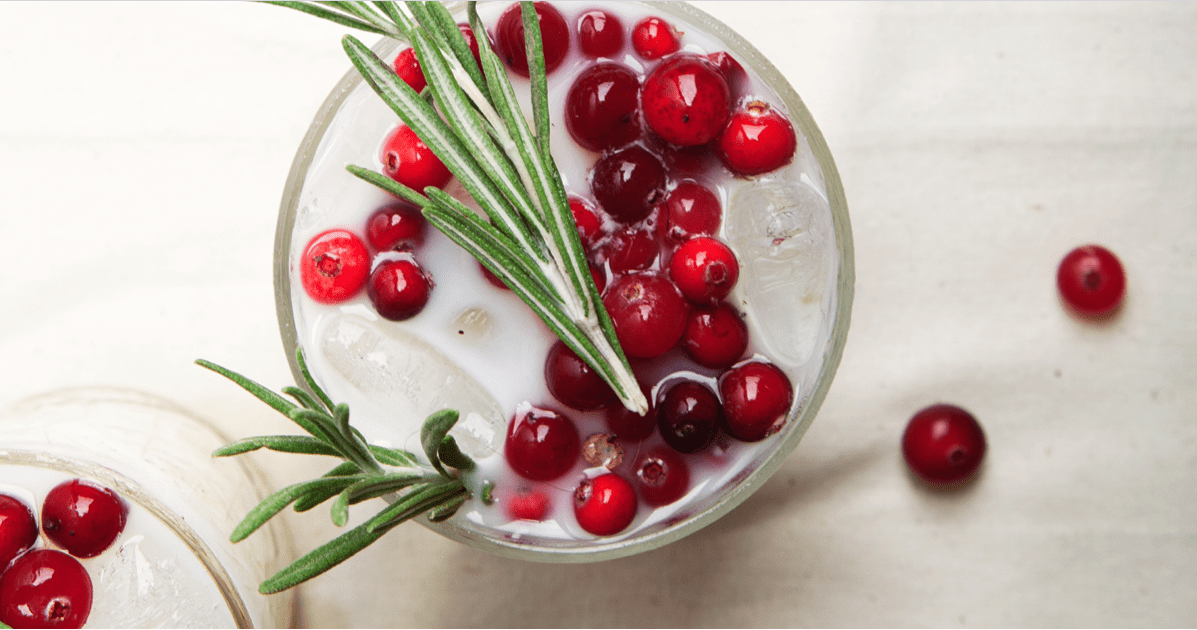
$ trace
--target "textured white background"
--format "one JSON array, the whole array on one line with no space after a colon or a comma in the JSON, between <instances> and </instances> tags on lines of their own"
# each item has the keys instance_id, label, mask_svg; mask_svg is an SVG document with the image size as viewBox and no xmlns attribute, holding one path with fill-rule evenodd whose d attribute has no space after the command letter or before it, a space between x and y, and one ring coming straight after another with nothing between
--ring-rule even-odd
<instances>
[{"instance_id":1,"label":"textured white background","mask_svg":"<svg viewBox=\"0 0 1197 630\"><path fill-rule=\"evenodd\" d=\"M820 123L842 174L854 225L857 279L852 329L839 373L817 421L778 474L743 505L709 528L664 549L596 566L545 566L497 558L455 544L417 526L400 528L338 570L302 588L304 621L311 626L808 626L1185 626L1197 619L1197 34L1197 3L813 4L722 2L699 4L759 46L790 80ZM337 43L345 28L265 5L171 3L0 3L0 405L62 385L129 385L172 398L237 435L291 431L286 420L191 361L204 356L278 387L291 380L277 333L271 284L272 239L279 199L295 149L324 96L349 67ZM897 443L909 415L938 400L972 409L985 427L992 448L977 483L953 494L927 491L906 474ZM1053 286L1056 263L1070 248L1086 242L1103 242L1123 258L1129 277L1129 299L1115 320L1097 324L1076 319L1062 309ZM323 513L289 520L302 550L335 533ZM279 485L311 474L299 463L270 454L259 456Z\"/></svg>"}]
</instances>

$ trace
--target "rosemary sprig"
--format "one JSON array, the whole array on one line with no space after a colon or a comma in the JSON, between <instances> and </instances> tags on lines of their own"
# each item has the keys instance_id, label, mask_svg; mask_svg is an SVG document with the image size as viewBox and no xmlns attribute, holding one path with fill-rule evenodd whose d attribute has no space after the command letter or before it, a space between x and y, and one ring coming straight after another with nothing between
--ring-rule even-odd
<instances>
[{"instance_id":1,"label":"rosemary sprig","mask_svg":"<svg viewBox=\"0 0 1197 630\"><path fill-rule=\"evenodd\" d=\"M300 349L296 358L305 383L311 393L295 387L282 388L294 402L237 373L202 359L196 363L228 378L299 425L309 436L273 435L237 440L215 451L214 457L238 455L263 448L279 452L334 456L344 460L319 478L284 487L269 496L248 513L231 535L232 542L242 541L291 504L297 512L307 511L333 498L330 518L340 528L347 523L349 506L374 498L393 496L391 503L371 519L310 552L262 583L259 590L264 594L280 592L322 574L375 541L392 528L425 512L433 522L449 519L470 495L460 478L448 469L467 470L475 466L471 458L461 452L453 437L447 434L458 419L458 411L448 409L436 412L427 418L421 431L421 444L431 467L421 465L411 452L367 444L360 433L350 425L348 405L334 404L312 378Z\"/></svg>"}]
</instances>

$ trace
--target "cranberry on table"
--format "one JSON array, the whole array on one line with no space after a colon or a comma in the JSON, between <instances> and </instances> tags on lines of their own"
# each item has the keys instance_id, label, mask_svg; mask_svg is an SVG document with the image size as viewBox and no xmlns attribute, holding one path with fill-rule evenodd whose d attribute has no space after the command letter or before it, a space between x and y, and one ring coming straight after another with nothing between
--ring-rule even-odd
<instances>
[{"instance_id":1,"label":"cranberry on table","mask_svg":"<svg viewBox=\"0 0 1197 630\"><path fill-rule=\"evenodd\" d=\"M727 432L737 439L746 442L759 441L777 432L785 424L790 407L793 401L793 388L785 374L773 364L759 361L750 361L734 367L723 374L718 382L722 401Z\"/></svg>"},{"instance_id":2,"label":"cranberry on table","mask_svg":"<svg viewBox=\"0 0 1197 630\"><path fill-rule=\"evenodd\" d=\"M19 556L0 577L0 621L14 628L82 628L91 612L93 593L92 582L86 570L79 561L66 553L52 549L41 548L29 551Z\"/></svg>"},{"instance_id":3,"label":"cranberry on table","mask_svg":"<svg viewBox=\"0 0 1197 630\"><path fill-rule=\"evenodd\" d=\"M634 473L633 484L646 504L652 507L659 507L673 503L686 494L690 486L690 471L682 456L672 449L664 447L656 447L639 456L633 466Z\"/></svg>"},{"instance_id":4,"label":"cranberry on table","mask_svg":"<svg viewBox=\"0 0 1197 630\"><path fill-rule=\"evenodd\" d=\"M38 529L33 511L22 501L14 497L4 494L0 494L0 572L19 554L33 546L37 539Z\"/></svg>"},{"instance_id":5,"label":"cranberry on table","mask_svg":"<svg viewBox=\"0 0 1197 630\"><path fill-rule=\"evenodd\" d=\"M716 152L725 166L734 173L743 176L751 176L770 172L791 162L797 146L796 134L792 125L786 117L762 101L753 101L733 113L726 127L716 140Z\"/></svg>"},{"instance_id":6,"label":"cranberry on table","mask_svg":"<svg viewBox=\"0 0 1197 630\"><path fill-rule=\"evenodd\" d=\"M518 520L543 521L547 516L551 507L551 501L543 490L521 487L513 494L507 497L506 506L508 515L512 518Z\"/></svg>"},{"instance_id":7,"label":"cranberry on table","mask_svg":"<svg viewBox=\"0 0 1197 630\"><path fill-rule=\"evenodd\" d=\"M599 9L584 12L578 21L578 42L580 47L585 55L592 58L605 57L612 57L622 49L624 44L624 34L623 27L619 19L609 12Z\"/></svg>"},{"instance_id":8,"label":"cranberry on table","mask_svg":"<svg viewBox=\"0 0 1197 630\"><path fill-rule=\"evenodd\" d=\"M921 410L910 419L902 438L903 456L913 472L924 481L934 484L948 484L966 479L976 471L986 451L986 440L980 425L972 415L958 406L947 404L937 404Z\"/></svg>"},{"instance_id":9,"label":"cranberry on table","mask_svg":"<svg viewBox=\"0 0 1197 630\"><path fill-rule=\"evenodd\" d=\"M662 62L647 76L641 89L641 106L646 125L659 137L667 142L680 146L695 146L705 144L718 136L727 123L731 114L730 92L726 81L718 68L707 58L688 54L673 57Z\"/></svg>"},{"instance_id":10,"label":"cranberry on table","mask_svg":"<svg viewBox=\"0 0 1197 630\"><path fill-rule=\"evenodd\" d=\"M411 128L401 125L387 136L381 149L380 158L383 173L399 183L421 193L427 187L443 188L450 180L452 175L446 166L416 134Z\"/></svg>"},{"instance_id":11,"label":"cranberry on table","mask_svg":"<svg viewBox=\"0 0 1197 630\"><path fill-rule=\"evenodd\" d=\"M1061 296L1067 305L1082 315L1097 317L1110 315L1120 307L1125 293L1126 281L1124 268L1118 258L1106 248L1098 245L1085 245L1071 251L1062 259L1057 272L1057 285Z\"/></svg>"},{"instance_id":12,"label":"cranberry on table","mask_svg":"<svg viewBox=\"0 0 1197 630\"><path fill-rule=\"evenodd\" d=\"M730 367L743 356L747 348L749 337L747 325L738 312L729 303L723 302L714 306L699 306L692 309L688 318L682 341L682 346L688 356L701 366L719 369Z\"/></svg>"},{"instance_id":13,"label":"cranberry on table","mask_svg":"<svg viewBox=\"0 0 1197 630\"><path fill-rule=\"evenodd\" d=\"M669 273L671 279L686 298L696 304L713 304L727 297L738 281L739 273L739 266L734 254L728 246L716 238L700 236L683 243L674 254L670 262Z\"/></svg>"},{"instance_id":14,"label":"cranberry on table","mask_svg":"<svg viewBox=\"0 0 1197 630\"><path fill-rule=\"evenodd\" d=\"M319 234L308 243L299 262L301 282L306 292L314 301L326 304L338 303L353 297L365 284L370 272L370 258L365 244L355 235L347 230L333 229Z\"/></svg>"},{"instance_id":15,"label":"cranberry on table","mask_svg":"<svg viewBox=\"0 0 1197 630\"><path fill-rule=\"evenodd\" d=\"M618 278L609 285L603 297L603 303L611 318L619 342L627 356L638 358L654 358L672 348L680 339L684 332L689 308L686 301L671 282L658 274L646 273L634 273Z\"/></svg>"},{"instance_id":16,"label":"cranberry on table","mask_svg":"<svg viewBox=\"0 0 1197 630\"><path fill-rule=\"evenodd\" d=\"M722 407L716 394L702 384L694 381L683 381L671 387L664 395L657 408L658 429L665 442L676 451L689 454L704 450L713 442L723 418Z\"/></svg>"},{"instance_id":17,"label":"cranberry on table","mask_svg":"<svg viewBox=\"0 0 1197 630\"><path fill-rule=\"evenodd\" d=\"M89 481L74 478L59 484L48 492L43 502L41 513L42 530L50 541L78 558L90 558L100 554L114 542L123 530L126 522L127 510L124 504L114 491Z\"/></svg>"},{"instance_id":18,"label":"cranberry on table","mask_svg":"<svg viewBox=\"0 0 1197 630\"><path fill-rule=\"evenodd\" d=\"M657 17L649 17L641 20L633 28L631 36L633 47L637 54L646 60L655 60L678 51L681 47L680 40L681 33L674 28L669 22Z\"/></svg>"},{"instance_id":19,"label":"cranberry on table","mask_svg":"<svg viewBox=\"0 0 1197 630\"><path fill-rule=\"evenodd\" d=\"M567 417L555 411L533 407L518 410L508 427L504 448L504 454L514 470L523 477L535 481L550 481L563 475L571 469L578 460L581 448L581 441L574 423Z\"/></svg>"},{"instance_id":20,"label":"cranberry on table","mask_svg":"<svg viewBox=\"0 0 1197 630\"><path fill-rule=\"evenodd\" d=\"M400 51L392 65L393 69L400 78L417 92L421 91L426 87L427 83L415 53L414 49L410 47Z\"/></svg>"},{"instance_id":21,"label":"cranberry on table","mask_svg":"<svg viewBox=\"0 0 1197 630\"><path fill-rule=\"evenodd\" d=\"M610 153L597 160L591 171L591 186L594 197L606 212L622 223L629 224L637 222L647 217L665 195L666 174L664 165L659 158L640 146L634 145Z\"/></svg>"},{"instance_id":22,"label":"cranberry on table","mask_svg":"<svg viewBox=\"0 0 1197 630\"><path fill-rule=\"evenodd\" d=\"M386 260L378 264L370 276L367 288L367 294L374 308L381 317L393 321L402 321L413 317L421 312L427 303L432 289L432 283L427 273L409 255L396 259Z\"/></svg>"},{"instance_id":23,"label":"cranberry on table","mask_svg":"<svg viewBox=\"0 0 1197 630\"><path fill-rule=\"evenodd\" d=\"M669 238L678 242L683 242L691 237L713 235L718 231L722 218L722 207L719 199L713 191L694 180L683 180L666 194L665 201L664 233Z\"/></svg>"},{"instance_id":24,"label":"cranberry on table","mask_svg":"<svg viewBox=\"0 0 1197 630\"><path fill-rule=\"evenodd\" d=\"M626 66L611 62L601 62L588 67L575 79L566 96L564 111L566 127L572 137L579 146L590 151L601 152L628 145L642 135L639 120L639 99L640 83L636 73Z\"/></svg>"},{"instance_id":25,"label":"cranberry on table","mask_svg":"<svg viewBox=\"0 0 1197 630\"><path fill-rule=\"evenodd\" d=\"M560 402L568 407L582 411L602 409L615 403L618 399L615 393L596 371L563 342L558 340L551 347L546 358L544 369L544 377L550 393Z\"/></svg>"},{"instance_id":26,"label":"cranberry on table","mask_svg":"<svg viewBox=\"0 0 1197 630\"><path fill-rule=\"evenodd\" d=\"M626 529L634 519L637 508L637 501L634 489L628 481L613 473L606 473L595 478L583 480L577 487L574 494L575 515L580 526L589 533L600 536L614 535Z\"/></svg>"},{"instance_id":27,"label":"cranberry on table","mask_svg":"<svg viewBox=\"0 0 1197 630\"><path fill-rule=\"evenodd\" d=\"M500 56L515 73L524 77L530 77L525 44L525 32L520 5L516 3L505 10L498 20L495 28L496 36L496 50ZM569 49L569 28L562 14L548 2L535 2L534 7L541 32L546 73L550 73L562 63Z\"/></svg>"},{"instance_id":28,"label":"cranberry on table","mask_svg":"<svg viewBox=\"0 0 1197 630\"><path fill-rule=\"evenodd\" d=\"M366 223L366 240L374 251L384 251L398 249L407 249L419 246L425 237L427 222L418 208L404 203L386 205L371 214Z\"/></svg>"}]
</instances>

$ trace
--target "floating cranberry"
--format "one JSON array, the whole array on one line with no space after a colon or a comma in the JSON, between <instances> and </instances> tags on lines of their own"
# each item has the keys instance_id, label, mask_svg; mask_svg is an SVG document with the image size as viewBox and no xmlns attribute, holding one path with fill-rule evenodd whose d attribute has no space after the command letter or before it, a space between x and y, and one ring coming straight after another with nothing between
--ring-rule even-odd
<instances>
[{"instance_id":1,"label":"floating cranberry","mask_svg":"<svg viewBox=\"0 0 1197 630\"><path fill-rule=\"evenodd\" d=\"M409 127L401 125L388 135L383 145L380 156L383 173L399 183L421 193L426 187L442 188L451 180L451 173L443 163L421 139Z\"/></svg>"},{"instance_id":2,"label":"floating cranberry","mask_svg":"<svg viewBox=\"0 0 1197 630\"><path fill-rule=\"evenodd\" d=\"M635 73L624 65L611 62L602 62L590 66L577 77L566 95L564 110L566 128L579 146L592 151L602 152L628 145L641 135L639 120L639 100L640 82Z\"/></svg>"},{"instance_id":3,"label":"floating cranberry","mask_svg":"<svg viewBox=\"0 0 1197 630\"><path fill-rule=\"evenodd\" d=\"M596 371L560 340L557 340L549 350L544 367L544 377L550 393L561 403L571 408L582 411L596 410L609 406L618 400L616 394Z\"/></svg>"},{"instance_id":4,"label":"floating cranberry","mask_svg":"<svg viewBox=\"0 0 1197 630\"><path fill-rule=\"evenodd\" d=\"M401 203L386 206L375 211L368 219L366 225L366 240L374 251L417 248L423 241L426 231L427 223L420 210L413 206Z\"/></svg>"},{"instance_id":5,"label":"floating cranberry","mask_svg":"<svg viewBox=\"0 0 1197 630\"><path fill-rule=\"evenodd\" d=\"M933 484L940 484L958 482L966 479L976 471L986 451L986 441L983 431L974 417L962 408L947 404L938 404L926 408L915 414L909 422L902 437L902 448L905 459L913 472L922 479Z\"/></svg>"},{"instance_id":6,"label":"floating cranberry","mask_svg":"<svg viewBox=\"0 0 1197 630\"><path fill-rule=\"evenodd\" d=\"M775 433L785 424L793 397L793 388L787 377L779 368L767 362L753 361L740 364L725 373L718 382L725 416L725 428L733 437L746 442L755 442Z\"/></svg>"},{"instance_id":7,"label":"floating cranberry","mask_svg":"<svg viewBox=\"0 0 1197 630\"><path fill-rule=\"evenodd\" d=\"M606 473L595 478L583 480L577 487L574 494L575 508L575 515L580 526L589 533L600 536L614 535L626 529L634 519L637 508L637 501L633 487L628 481L613 473Z\"/></svg>"},{"instance_id":8,"label":"floating cranberry","mask_svg":"<svg viewBox=\"0 0 1197 630\"><path fill-rule=\"evenodd\" d=\"M641 105L646 124L658 136L667 142L681 146L695 146L705 144L721 134L731 114L730 92L726 82L719 70L708 58L687 54L666 59L648 75L641 90Z\"/></svg>"},{"instance_id":9,"label":"floating cranberry","mask_svg":"<svg viewBox=\"0 0 1197 630\"><path fill-rule=\"evenodd\" d=\"M682 341L682 347L690 358L703 367L722 369L729 367L742 357L748 347L749 335L747 326L742 318L730 304L723 302L715 306L701 306L691 309Z\"/></svg>"},{"instance_id":10,"label":"floating cranberry","mask_svg":"<svg viewBox=\"0 0 1197 630\"><path fill-rule=\"evenodd\" d=\"M518 520L543 521L547 516L551 507L551 502L548 496L541 490L522 487L506 499L507 514L512 518Z\"/></svg>"},{"instance_id":11,"label":"floating cranberry","mask_svg":"<svg viewBox=\"0 0 1197 630\"><path fill-rule=\"evenodd\" d=\"M586 248L592 248L602 236L603 223L598 210L585 200L577 197L570 197L569 206L575 222L582 245Z\"/></svg>"},{"instance_id":12,"label":"floating cranberry","mask_svg":"<svg viewBox=\"0 0 1197 630\"><path fill-rule=\"evenodd\" d=\"M626 224L638 222L648 216L656 204L663 200L665 184L665 168L661 160L642 147L634 145L603 156L595 164L591 173L591 187L596 201L614 218Z\"/></svg>"},{"instance_id":13,"label":"floating cranberry","mask_svg":"<svg viewBox=\"0 0 1197 630\"><path fill-rule=\"evenodd\" d=\"M697 381L683 381L670 387L657 407L658 429L665 442L676 451L684 453L696 453L706 448L713 442L723 417L722 407L715 393Z\"/></svg>"},{"instance_id":14,"label":"floating cranberry","mask_svg":"<svg viewBox=\"0 0 1197 630\"><path fill-rule=\"evenodd\" d=\"M526 53L525 32L520 5L517 3L510 6L500 17L496 25L496 49L500 56L516 74L525 77L530 77ZM569 48L569 28L562 14L548 2L535 2L534 7L541 33L546 74L550 73L562 63Z\"/></svg>"},{"instance_id":15,"label":"floating cranberry","mask_svg":"<svg viewBox=\"0 0 1197 630\"><path fill-rule=\"evenodd\" d=\"M646 226L625 226L613 232L600 248L601 257L613 274L620 275L633 271L650 269L660 256L660 246L653 234Z\"/></svg>"},{"instance_id":16,"label":"floating cranberry","mask_svg":"<svg viewBox=\"0 0 1197 630\"><path fill-rule=\"evenodd\" d=\"M79 478L60 483L48 492L43 502L41 514L42 528L48 539L74 556L81 558L90 558L100 554L112 544L124 529L127 512L126 507L113 490Z\"/></svg>"},{"instance_id":17,"label":"floating cranberry","mask_svg":"<svg viewBox=\"0 0 1197 630\"><path fill-rule=\"evenodd\" d=\"M1062 259L1057 272L1057 283L1060 294L1066 303L1080 314L1095 317L1107 316L1116 311L1120 305L1124 296L1126 283L1125 272L1119 259L1106 248L1096 245L1085 245L1072 250Z\"/></svg>"},{"instance_id":18,"label":"floating cranberry","mask_svg":"<svg viewBox=\"0 0 1197 630\"><path fill-rule=\"evenodd\" d=\"M33 546L37 539L38 530L33 511L23 501L8 495L0 494L0 573L19 554Z\"/></svg>"},{"instance_id":19,"label":"floating cranberry","mask_svg":"<svg viewBox=\"0 0 1197 630\"><path fill-rule=\"evenodd\" d=\"M332 229L321 233L309 241L299 262L301 282L306 292L314 301L327 304L338 303L353 297L365 284L370 272L369 254L363 242L354 234L346 230Z\"/></svg>"},{"instance_id":20,"label":"floating cranberry","mask_svg":"<svg viewBox=\"0 0 1197 630\"><path fill-rule=\"evenodd\" d=\"M400 52L393 63L392 66L397 75L414 90L418 92L422 91L427 85L426 79L416 56L414 49L409 47Z\"/></svg>"},{"instance_id":21,"label":"floating cranberry","mask_svg":"<svg viewBox=\"0 0 1197 630\"><path fill-rule=\"evenodd\" d=\"M484 277L490 284L499 289L504 290L510 290L510 288L492 272L479 261L478 266Z\"/></svg>"},{"instance_id":22,"label":"floating cranberry","mask_svg":"<svg viewBox=\"0 0 1197 630\"><path fill-rule=\"evenodd\" d=\"M749 176L770 172L787 164L792 160L797 144L794 128L786 117L762 101L752 101L733 114L726 127L717 139L716 151L725 166L735 174Z\"/></svg>"},{"instance_id":23,"label":"floating cranberry","mask_svg":"<svg viewBox=\"0 0 1197 630\"><path fill-rule=\"evenodd\" d=\"M739 266L734 254L728 246L716 238L700 236L683 243L674 254L670 262L669 273L671 279L686 298L697 304L713 304L725 298L731 291L738 280Z\"/></svg>"},{"instance_id":24,"label":"floating cranberry","mask_svg":"<svg viewBox=\"0 0 1197 630\"><path fill-rule=\"evenodd\" d=\"M717 66L727 82L733 101L736 100L741 88L747 82L747 74L742 65L738 62L728 53L724 51L708 54L708 58Z\"/></svg>"},{"instance_id":25,"label":"floating cranberry","mask_svg":"<svg viewBox=\"0 0 1197 630\"><path fill-rule=\"evenodd\" d=\"M588 265L591 276L597 290L597 293L601 296L606 287L607 280L606 275L603 269L592 263Z\"/></svg>"},{"instance_id":26,"label":"floating cranberry","mask_svg":"<svg viewBox=\"0 0 1197 630\"><path fill-rule=\"evenodd\" d=\"M577 461L580 453L580 438L574 423L567 417L554 411L528 406L518 411L508 426L504 450L507 460L518 474L535 481L549 481L560 477L572 468Z\"/></svg>"},{"instance_id":27,"label":"floating cranberry","mask_svg":"<svg viewBox=\"0 0 1197 630\"><path fill-rule=\"evenodd\" d=\"M673 503L686 494L690 486L690 470L683 458L673 449L662 447L656 447L638 457L634 465L635 474L633 484L646 504L652 507L659 507Z\"/></svg>"},{"instance_id":28,"label":"floating cranberry","mask_svg":"<svg viewBox=\"0 0 1197 630\"><path fill-rule=\"evenodd\" d=\"M634 50L643 58L649 60L655 60L678 51L681 45L680 38L682 34L673 27L669 22L657 17L649 17L641 20L633 28L631 36Z\"/></svg>"},{"instance_id":29,"label":"floating cranberry","mask_svg":"<svg viewBox=\"0 0 1197 630\"><path fill-rule=\"evenodd\" d=\"M468 23L458 23L458 29L479 66L481 69L480 51L477 39L471 27Z\"/></svg>"},{"instance_id":30,"label":"floating cranberry","mask_svg":"<svg viewBox=\"0 0 1197 630\"><path fill-rule=\"evenodd\" d=\"M367 294L373 306L380 316L391 321L402 321L413 317L421 312L427 303L432 289L432 282L428 275L415 261L411 256L407 255L396 259L385 260L376 266L369 279Z\"/></svg>"},{"instance_id":31,"label":"floating cranberry","mask_svg":"<svg viewBox=\"0 0 1197 630\"><path fill-rule=\"evenodd\" d=\"M92 582L86 570L79 561L67 554L53 549L42 548L29 551L17 557L0 578L0 621L13 628L83 628L91 611L93 592Z\"/></svg>"},{"instance_id":32,"label":"floating cranberry","mask_svg":"<svg viewBox=\"0 0 1197 630\"><path fill-rule=\"evenodd\" d=\"M706 187L692 180L684 180L666 195L665 202L664 232L666 236L678 242L683 242L691 237L713 235L718 231L722 218L722 209L720 201L716 194Z\"/></svg>"},{"instance_id":33,"label":"floating cranberry","mask_svg":"<svg viewBox=\"0 0 1197 630\"><path fill-rule=\"evenodd\" d=\"M606 11L595 9L583 13L578 22L578 43L584 54L591 58L606 57L612 57L622 49L624 44L624 36L623 27L619 19L614 15Z\"/></svg>"},{"instance_id":34,"label":"floating cranberry","mask_svg":"<svg viewBox=\"0 0 1197 630\"><path fill-rule=\"evenodd\" d=\"M607 289L603 298L603 303L611 317L618 339L624 351L629 357L652 358L660 355L674 346L684 333L689 306L673 284L660 275L648 273L634 273L616 279Z\"/></svg>"},{"instance_id":35,"label":"floating cranberry","mask_svg":"<svg viewBox=\"0 0 1197 630\"><path fill-rule=\"evenodd\" d=\"M656 427L656 415L652 397L645 391L645 396L651 405L647 415L642 415L628 409L623 405L615 405L608 408L605 415L606 424L611 433L615 435L620 442L633 443L642 441L651 435Z\"/></svg>"}]
</instances>

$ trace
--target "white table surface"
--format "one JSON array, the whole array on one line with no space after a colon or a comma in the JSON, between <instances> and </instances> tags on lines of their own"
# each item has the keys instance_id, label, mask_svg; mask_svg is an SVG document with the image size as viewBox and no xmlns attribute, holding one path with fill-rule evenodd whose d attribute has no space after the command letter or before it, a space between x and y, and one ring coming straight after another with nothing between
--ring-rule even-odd
<instances>
[{"instance_id":1,"label":"white table surface","mask_svg":"<svg viewBox=\"0 0 1197 630\"><path fill-rule=\"evenodd\" d=\"M595 566L548 566L498 558L457 545L417 526L400 527L367 552L300 590L305 625L321 626L1188 626L1197 620L1197 75L1197 3L803 4L720 2L700 5L746 36L782 69L818 120L838 163L851 209L856 249L856 303L843 364L817 421L774 479L724 519L675 545ZM291 430L288 421L191 361L208 357L276 387L291 382L273 314L271 248L279 198L295 150L320 102L348 67L337 40L347 29L266 5L167 3L0 3L0 406L57 387L98 384L132 386L165 396L216 421L235 437ZM991 449L977 482L957 493L929 492L907 475L897 443L910 414L940 400L973 410L986 429ZM1125 261L1130 293L1118 317L1098 324L1075 319L1060 306L1053 281L1062 254L1086 241L1106 244ZM288 520L303 551L336 532L323 513ZM257 455L279 485L311 474L297 458Z\"/></svg>"}]
</instances>

